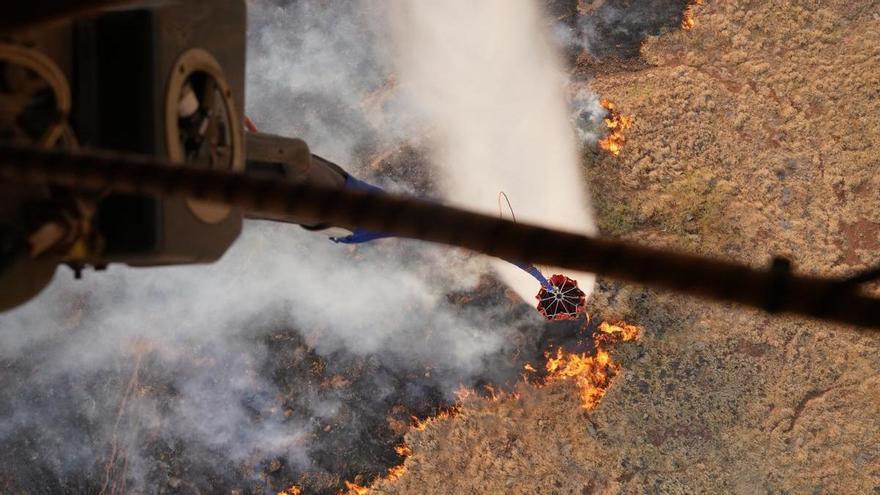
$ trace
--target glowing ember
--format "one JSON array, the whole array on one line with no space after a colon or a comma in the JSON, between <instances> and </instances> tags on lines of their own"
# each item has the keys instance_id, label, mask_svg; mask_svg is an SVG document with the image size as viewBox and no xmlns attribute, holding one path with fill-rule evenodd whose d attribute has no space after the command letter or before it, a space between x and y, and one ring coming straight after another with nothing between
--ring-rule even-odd
<instances>
[{"instance_id":1,"label":"glowing ember","mask_svg":"<svg viewBox=\"0 0 880 495\"><path fill-rule=\"evenodd\" d=\"M550 383L568 380L574 380L579 392L581 408L588 410L593 409L599 402L605 394L614 376L618 373L620 366L612 361L608 348L617 341L629 341L637 339L640 333L639 328L631 325L623 324L614 325L603 322L594 336L594 342L596 351L595 355L589 355L585 353L568 353L561 348L557 348L555 354L548 353L545 366L547 373L546 383Z\"/></svg>"},{"instance_id":2,"label":"glowing ember","mask_svg":"<svg viewBox=\"0 0 880 495\"><path fill-rule=\"evenodd\" d=\"M600 103L602 107L606 109L608 113L604 121L609 130L608 136L598 142L598 147L614 156L619 156L626 139L623 133L632 126L632 117L621 114L616 108L616 105L608 99L602 99Z\"/></svg>"},{"instance_id":3,"label":"glowing ember","mask_svg":"<svg viewBox=\"0 0 880 495\"><path fill-rule=\"evenodd\" d=\"M277 495L301 495L302 491L300 487L299 487L295 485L289 488L278 493Z\"/></svg>"},{"instance_id":4,"label":"glowing ember","mask_svg":"<svg viewBox=\"0 0 880 495\"><path fill-rule=\"evenodd\" d=\"M684 10L682 18L681 27L683 30L688 31L694 28L696 24L693 11L695 6L703 4L703 0L691 0L691 1Z\"/></svg>"}]
</instances>

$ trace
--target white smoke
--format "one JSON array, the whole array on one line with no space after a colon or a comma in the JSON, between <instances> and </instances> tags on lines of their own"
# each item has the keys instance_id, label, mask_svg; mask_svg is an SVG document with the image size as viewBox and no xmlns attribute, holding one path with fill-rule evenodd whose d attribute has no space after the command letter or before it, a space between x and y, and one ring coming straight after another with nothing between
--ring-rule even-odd
<instances>
[{"instance_id":1,"label":"white smoke","mask_svg":"<svg viewBox=\"0 0 880 495\"><path fill-rule=\"evenodd\" d=\"M391 146L412 136L418 125L418 118L393 91L378 103L372 101L392 80L387 29L384 22L389 6L386 2L375 0L352 0L332 2L314 1L252 0L247 3L250 24L247 93L248 112L260 128L282 135L307 137L311 149L332 161L349 166L357 163L357 153L365 146Z\"/></svg>"},{"instance_id":2,"label":"white smoke","mask_svg":"<svg viewBox=\"0 0 880 495\"><path fill-rule=\"evenodd\" d=\"M0 316L0 389L0 444L17 462L52 470L59 479L97 479L115 454L124 457L133 489L142 489L168 469L146 445L184 443L190 452L207 452L203 463L228 473L255 456L279 456L295 467L310 463L317 420L333 417L341 407L337 400L305 394L298 402L311 419L291 419L277 413L279 389L268 374L273 347L287 344L265 341L276 330L298 329L317 354L373 356L389 367L427 362L444 371L432 379L446 393L488 372L486 360L510 346L511 324L499 317L497 308L466 310L446 300L450 292L472 289L489 269L486 258L413 241L388 240L351 250L294 226L252 222L222 260L212 265L141 269L113 265L104 273L87 272L84 281L74 281L68 269L61 268L51 286L32 302ZM591 234L594 230L562 87L564 80L537 8L532 2L414 2L403 4L368 0L344 2L249 1L248 113L265 131L303 137L313 149L355 172L364 168L357 158L364 147L383 148L429 130L436 139L436 167L446 175L449 200L482 211L497 213L497 192L507 193L518 219ZM530 304L538 284L518 269L499 261L495 266ZM391 94L378 109L363 104L394 75L399 75L401 91ZM139 373L143 383L165 383L169 391L128 386ZM577 275L582 287L590 288L592 279ZM532 311L526 323L540 320ZM394 31L385 23L392 15Z\"/></svg>"},{"instance_id":3,"label":"white smoke","mask_svg":"<svg viewBox=\"0 0 880 495\"><path fill-rule=\"evenodd\" d=\"M506 207L499 213L498 193L505 192L518 220L586 234L597 233L578 157L578 148L565 95L566 80L556 48L550 41L547 25L536 2L450 0L442 2L411 2L399 5L391 13L395 44L396 68L404 89L428 119L436 135L436 164L447 177L446 196L455 204L489 214L507 214ZM532 301L537 290L536 282L527 274L500 259L493 266L526 301ZM595 280L591 274L569 272L588 294Z\"/></svg>"},{"instance_id":4,"label":"white smoke","mask_svg":"<svg viewBox=\"0 0 880 495\"><path fill-rule=\"evenodd\" d=\"M476 318L445 302L447 292L470 288L483 268L478 260L453 258L443 248L424 246L414 253L387 241L381 246L362 248L355 259L347 250L296 226L248 223L242 236L220 262L206 266L135 269L113 265L104 273L87 273L83 281L75 281L68 269L62 268L48 289L26 305L0 315L0 361L28 375L6 374L21 380L2 394L11 415L0 417L0 445L10 445L21 431L41 429L39 460L58 466L61 473L106 461L115 441L126 455L131 480L145 480L154 463L141 451L154 434L186 440L211 451L223 452L224 462L242 462L253 455L282 456L290 465L308 466L313 426L264 412L279 408L277 387L261 371L267 365L266 335L280 329L301 328L318 354L331 356L340 351L357 355L375 355L390 366L405 366L409 362L431 362L448 371L448 381L437 384L452 397L453 389L483 371L482 359L503 348L508 329L495 325L491 316ZM141 374L163 374L174 392L126 391L129 378L138 369ZM316 396L301 399L314 417L332 416L337 406ZM87 436L69 423L84 414L99 434ZM65 389L50 401L39 400L47 391ZM123 426L116 426L124 400ZM409 256L413 263L401 263L394 258ZM150 362L138 363L146 355Z\"/></svg>"},{"instance_id":5,"label":"white smoke","mask_svg":"<svg viewBox=\"0 0 880 495\"><path fill-rule=\"evenodd\" d=\"M607 127L603 125L604 119L608 112L601 105L599 97L593 92L586 88L580 88L571 99L570 105L574 127L576 131L578 138L584 146L594 146L601 137L603 132L607 132Z\"/></svg>"}]
</instances>

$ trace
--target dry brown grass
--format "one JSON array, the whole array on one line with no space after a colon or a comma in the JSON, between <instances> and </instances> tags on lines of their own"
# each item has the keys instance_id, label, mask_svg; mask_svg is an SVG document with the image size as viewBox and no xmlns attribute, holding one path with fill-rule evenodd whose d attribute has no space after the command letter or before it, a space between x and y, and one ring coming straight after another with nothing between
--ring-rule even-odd
<instances>
[{"instance_id":1,"label":"dry brown grass","mask_svg":"<svg viewBox=\"0 0 880 495\"><path fill-rule=\"evenodd\" d=\"M643 325L647 335L641 343L625 345L616 355L624 370L596 410L587 415L579 409L575 391L564 383L541 389L523 389L520 400L474 404L457 417L407 435L414 452L403 478L377 487L376 493L877 493L880 482L880 339L809 321L770 318L761 313L603 282L592 302L592 310ZM774 254L789 255L800 270L840 274L880 262L880 41L880 2L869 0L801 1L712 1L695 9L696 27L688 32L675 31L647 41L642 52L649 67L635 72L616 72L597 76L592 87L636 119L621 157L594 156L586 163L596 194L600 224L604 232L649 244L664 245L766 265Z\"/></svg>"}]
</instances>

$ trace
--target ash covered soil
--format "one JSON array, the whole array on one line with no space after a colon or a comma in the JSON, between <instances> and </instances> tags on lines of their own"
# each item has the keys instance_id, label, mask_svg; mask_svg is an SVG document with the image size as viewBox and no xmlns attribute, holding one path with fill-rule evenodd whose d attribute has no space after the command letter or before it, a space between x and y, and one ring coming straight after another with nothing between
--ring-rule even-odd
<instances>
[{"instance_id":1,"label":"ash covered soil","mask_svg":"<svg viewBox=\"0 0 880 495\"><path fill-rule=\"evenodd\" d=\"M588 310L608 318L622 318L645 329L641 341L618 346L614 356L623 369L598 407L589 413L579 409L575 388L566 382L542 388L522 387L520 399L469 402L461 414L406 435L414 454L406 460L407 473L401 479L377 483L373 493L750 493L880 493L880 337L794 317L774 317L730 305L710 303L601 280ZM716 1L695 8L696 28L648 38L641 49L641 63L629 64L630 70L599 71L589 85L635 119L620 157L589 153L584 162L604 234L647 244L665 246L765 266L774 254L788 256L800 272L841 276L879 263L880 253L880 1L832 1Z\"/></svg>"}]
</instances>

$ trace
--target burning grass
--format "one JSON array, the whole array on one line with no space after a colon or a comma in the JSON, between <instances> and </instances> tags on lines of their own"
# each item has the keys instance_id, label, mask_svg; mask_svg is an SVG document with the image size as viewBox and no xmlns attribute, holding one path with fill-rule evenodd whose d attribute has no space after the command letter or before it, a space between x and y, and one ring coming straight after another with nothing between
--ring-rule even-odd
<instances>
[{"instance_id":1,"label":"burning grass","mask_svg":"<svg viewBox=\"0 0 880 495\"><path fill-rule=\"evenodd\" d=\"M694 12L694 7L696 6L703 5L704 0L691 0L684 10L682 15L681 28L686 31L688 31L692 29L696 26L696 22Z\"/></svg>"},{"instance_id":2,"label":"burning grass","mask_svg":"<svg viewBox=\"0 0 880 495\"><path fill-rule=\"evenodd\" d=\"M340 492L341 495L364 495L368 493L370 489L367 487L360 485L356 483L345 481L344 483L345 487L345 491Z\"/></svg>"},{"instance_id":3,"label":"burning grass","mask_svg":"<svg viewBox=\"0 0 880 495\"><path fill-rule=\"evenodd\" d=\"M619 341L629 341L636 340L640 333L640 328L623 323L614 325L603 322L599 326L593 337L595 348L595 354L567 352L561 347L556 348L555 353L547 353L545 367L547 374L545 383L573 380L579 392L581 407L586 410L590 410L596 407L605 394L613 379L619 371L620 366L613 362L610 352L610 348Z\"/></svg>"},{"instance_id":4,"label":"burning grass","mask_svg":"<svg viewBox=\"0 0 880 495\"><path fill-rule=\"evenodd\" d=\"M412 449L404 443L395 447L395 451L403 458L403 462L398 465L390 467L382 479L389 481L394 481L400 478L407 472L406 459L412 455ZM364 495L370 492L371 488L360 484L356 481L354 482L344 481L345 489L339 492L340 495Z\"/></svg>"},{"instance_id":5,"label":"burning grass","mask_svg":"<svg viewBox=\"0 0 880 495\"><path fill-rule=\"evenodd\" d=\"M578 391L579 407L585 410L594 409L605 395L613 380L620 370L620 365L614 362L610 352L619 342L636 341L642 333L639 327L620 322L615 324L603 322L596 326L591 338L592 350L580 352L567 350L565 345L554 345L552 349L544 352L543 378L528 379L529 374L541 372L528 362L522 366L527 373L524 378L526 382L539 387L560 382L573 381ZM518 400L520 395L515 392L504 392L487 385L482 393L463 387L456 392L457 400L453 405L443 409L436 415L423 420L413 417L412 430L423 431L432 423L446 420L464 413L468 401L477 400L495 402L503 400ZM344 481L345 489L339 492L340 495L365 495L371 492L373 486L382 481L395 481L407 473L406 460L413 455L413 450L404 442L394 449L403 459L402 463L388 469L385 475L366 485L360 484L360 476L354 482ZM576 345L583 344L580 340Z\"/></svg>"},{"instance_id":6,"label":"burning grass","mask_svg":"<svg viewBox=\"0 0 880 495\"><path fill-rule=\"evenodd\" d=\"M631 116L624 115L620 113L615 104L607 99L602 99L600 104L607 112L604 122L608 129L608 133L605 138L601 139L598 143L599 148L609 153L613 156L619 155L626 141L625 132L633 125L633 120Z\"/></svg>"}]
</instances>

